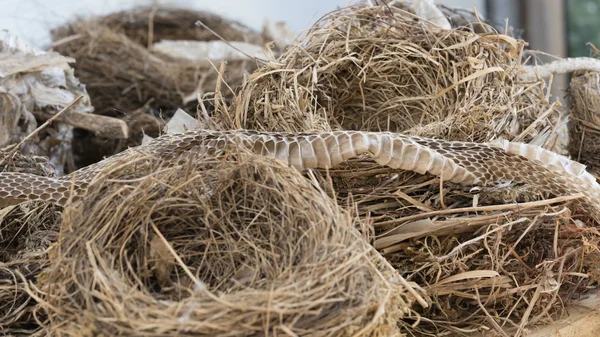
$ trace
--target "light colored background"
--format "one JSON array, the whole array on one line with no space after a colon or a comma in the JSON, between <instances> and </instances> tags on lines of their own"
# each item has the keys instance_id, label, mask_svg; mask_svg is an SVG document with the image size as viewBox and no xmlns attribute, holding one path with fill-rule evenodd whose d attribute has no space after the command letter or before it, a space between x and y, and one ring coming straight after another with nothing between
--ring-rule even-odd
<instances>
[{"instance_id":1,"label":"light colored background","mask_svg":"<svg viewBox=\"0 0 600 337\"><path fill-rule=\"evenodd\" d=\"M299 32L307 28L322 15L341 6L355 2L346 0L304 0L300 1L284 0L0 0L0 29L8 29L16 33L27 41L39 47L44 47L50 43L49 30L64 23L77 16L102 15L140 5L169 4L191 9L207 10L241 22L255 29L260 30L266 17L276 21L286 21L294 31ZM444 0L436 2L458 7L469 8L476 4L478 11L484 11L484 0Z\"/></svg>"}]
</instances>

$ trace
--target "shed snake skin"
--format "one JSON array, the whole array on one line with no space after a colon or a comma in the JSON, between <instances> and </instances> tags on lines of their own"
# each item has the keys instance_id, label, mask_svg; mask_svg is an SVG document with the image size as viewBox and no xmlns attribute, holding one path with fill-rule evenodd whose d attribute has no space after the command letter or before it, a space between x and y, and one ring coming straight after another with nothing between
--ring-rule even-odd
<instances>
[{"instance_id":1,"label":"shed snake skin","mask_svg":"<svg viewBox=\"0 0 600 337\"><path fill-rule=\"evenodd\" d=\"M500 140L484 143L456 142L423 138L387 132L337 131L307 134L303 133L274 133L243 130L220 131L204 130L192 130L181 133L166 134L145 145L132 148L65 176L56 178L44 177L26 173L0 172L0 202L11 204L32 200L42 200L63 206L68 202L70 196L76 197L84 193L89 183L103 168L118 159L125 159L133 153L139 151L161 160L166 165L178 164L182 158L195 152L216 152L232 147L240 147L255 154L273 158L299 170L333 168L347 160L366 153L380 165L396 169L409 170L422 174L429 173L441 177L445 181L466 185L491 185L509 181L528 184L556 196L582 193L581 205L596 221L600 222L600 186L592 175L587 172L584 165L537 146Z\"/></svg>"}]
</instances>

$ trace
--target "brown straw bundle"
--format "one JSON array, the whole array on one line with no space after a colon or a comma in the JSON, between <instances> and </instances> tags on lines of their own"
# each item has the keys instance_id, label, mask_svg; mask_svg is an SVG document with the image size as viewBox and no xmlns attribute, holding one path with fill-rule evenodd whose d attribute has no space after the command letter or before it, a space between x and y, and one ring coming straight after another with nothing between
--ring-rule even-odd
<instances>
[{"instance_id":1,"label":"brown straw bundle","mask_svg":"<svg viewBox=\"0 0 600 337\"><path fill-rule=\"evenodd\" d=\"M131 112L147 105L156 113L160 110L174 110L184 107L184 98L195 92L200 84L201 93L214 91L218 71L208 62L201 64L188 61L171 59L152 50L152 44L164 40L179 40L210 41L220 39L209 31L195 24L200 21L228 41L245 41L262 45L262 40L259 34L240 24L209 13L170 8L140 8L91 19L74 21L53 31L54 49L63 55L73 57L78 61L74 66L78 78L85 84L92 101L96 106L96 113L109 114L114 113L113 109ZM240 84L245 70L252 70L255 65L250 60L229 62L227 69L228 83L233 87ZM191 107L195 113L195 103Z\"/></svg>"}]
</instances>

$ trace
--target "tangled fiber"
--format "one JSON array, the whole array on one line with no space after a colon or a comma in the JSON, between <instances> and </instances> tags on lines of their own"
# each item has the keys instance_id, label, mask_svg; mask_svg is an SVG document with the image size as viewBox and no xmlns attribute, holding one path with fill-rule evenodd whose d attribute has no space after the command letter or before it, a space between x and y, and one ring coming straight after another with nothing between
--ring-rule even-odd
<instances>
[{"instance_id":1,"label":"tangled fiber","mask_svg":"<svg viewBox=\"0 0 600 337\"><path fill-rule=\"evenodd\" d=\"M17 336L32 336L44 332L43 326L46 316L44 312L37 309L37 303L29 291L29 283L35 284L43 271L49 264L47 250L53 242L57 239L60 217L56 208L45 204L36 203L26 205L10 206L0 210L0 335Z\"/></svg>"},{"instance_id":2,"label":"tangled fiber","mask_svg":"<svg viewBox=\"0 0 600 337\"><path fill-rule=\"evenodd\" d=\"M83 202L66 209L60 238L41 290L48 300L40 306L48 313L52 331L63 336L106 334L111 335L162 336L181 335L208 336L257 336L276 334L303 336L385 336L398 334L397 320L409 311L411 297L399 281L399 276L373 249L355 228L361 226L321 191L294 170L272 161L240 153L219 157L194 158L194 165L157 169L146 161L147 175L123 177L124 169L144 160L154 160L141 154L107 167L104 175L94 181Z\"/></svg>"},{"instance_id":3,"label":"tangled fiber","mask_svg":"<svg viewBox=\"0 0 600 337\"><path fill-rule=\"evenodd\" d=\"M437 335L445 333L493 333L504 336L523 336L533 325L548 324L563 317L565 304L583 297L598 286L598 259L600 236L597 228L581 226L570 212L568 204L556 203L531 208L525 203L525 210L491 211L435 220L424 218L420 221L408 222L403 226L430 225L437 228L414 235L398 230L393 234L407 238L403 240L395 239L395 245L386 247L384 239L380 238L375 242L383 245L386 257L407 279L423 286L432 301L430 307L419 311L422 316L420 324L414 327L411 320L403 320L406 330L421 335ZM445 232L439 228L447 225ZM449 235L455 229L458 233Z\"/></svg>"},{"instance_id":4,"label":"tangled fiber","mask_svg":"<svg viewBox=\"0 0 600 337\"><path fill-rule=\"evenodd\" d=\"M24 317L42 317L49 332L64 335L164 335L259 336L268 334L305 335L438 335L486 333L508 336L522 336L532 325L546 323L562 316L564 303L597 287L600 234L595 223L573 206L578 196L561 196L550 200L526 184L466 189L430 176L379 167L370 160L353 160L330 171L311 171L304 176L271 160L235 153L220 157L192 158L194 165L160 168L142 153L108 167L92 185L85 200L65 210L58 244L50 251L51 263L42 276L25 283L19 275L21 294L32 293L40 300L37 311L26 310ZM397 8L384 6L351 6L328 14L311 29L301 43L250 75L231 105L218 88L213 101L214 112L202 105L205 126L280 131L303 131L337 129L388 130L453 140L486 141L499 137L540 145L563 153L567 144L560 106L550 103L544 81L523 81L521 57L524 42L495 33L476 34L464 29L440 30ZM130 175L134 166L143 173Z\"/></svg>"},{"instance_id":5,"label":"tangled fiber","mask_svg":"<svg viewBox=\"0 0 600 337\"><path fill-rule=\"evenodd\" d=\"M434 138L482 142L500 138L540 145L564 154L569 143L563 110L557 103L550 103L545 81L523 80L522 52L525 42L495 33L478 34L464 29L441 30L419 21L408 12L385 6L352 6L328 14L312 28L302 42L249 77L230 108L217 111L211 125L216 128L244 128L274 131L307 131L332 129L387 130ZM564 303L594 284L592 259L597 253L598 231L593 227L582 229L581 224L594 225L590 219L582 216L572 202L573 196L549 199L526 184L510 184L471 190L442 181L436 177L383 168L364 158L318 174L323 183L332 182L333 194L341 205L352 205L362 219L369 220L376 232L370 241L405 278L426 288L430 306L426 309L416 308L420 319L405 318L399 322L405 333L420 335L458 334L492 330L499 335L521 335L532 325L546 323L561 316Z\"/></svg>"},{"instance_id":6,"label":"tangled fiber","mask_svg":"<svg viewBox=\"0 0 600 337\"><path fill-rule=\"evenodd\" d=\"M574 158L587 166L591 173L596 175L597 178L600 177L600 73L591 71L578 73L572 78L569 91L573 104L571 111L571 144L570 149Z\"/></svg>"}]
</instances>

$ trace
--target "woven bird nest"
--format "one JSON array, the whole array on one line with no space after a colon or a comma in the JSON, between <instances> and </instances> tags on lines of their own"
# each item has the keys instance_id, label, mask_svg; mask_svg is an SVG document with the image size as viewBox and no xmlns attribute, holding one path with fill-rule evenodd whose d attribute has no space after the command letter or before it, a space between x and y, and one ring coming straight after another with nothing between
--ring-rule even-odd
<instances>
[{"instance_id":1,"label":"woven bird nest","mask_svg":"<svg viewBox=\"0 0 600 337\"><path fill-rule=\"evenodd\" d=\"M133 157L107 168L104 178L95 181L84 201L66 210L60 240L51 255L53 264L38 280L41 313L48 313L50 332L67 335L119 334L142 335L202 334L209 335L397 335L399 331L415 335L463 334L480 331L519 336L529 327L561 316L563 304L598 284L599 235L592 223L572 206L573 195L550 199L522 183L471 190L445 182L431 176L383 168L368 160L354 160L330 171L311 171L306 177L264 158L235 154L227 158L194 158L195 166L148 170L149 176L122 176L120 172L139 158ZM303 42L250 76L230 108L223 106L218 91L215 115L204 123L215 128L245 128L274 131L298 131L339 129L388 130L444 139L484 141L499 137L542 145L562 152L566 144L558 106L549 103L544 82L520 81L522 41L495 34L478 35L465 30L439 30L396 8L359 6L341 9L326 16L307 35ZM406 295L410 281L422 286L428 308L411 305L416 295ZM355 220L335 204L346 206L359 216ZM374 253L365 242L370 242L386 259Z\"/></svg>"},{"instance_id":2,"label":"woven bird nest","mask_svg":"<svg viewBox=\"0 0 600 337\"><path fill-rule=\"evenodd\" d=\"M122 169L145 157L141 154L107 167L104 176L93 183L84 201L66 209L58 248L52 254L54 259L41 290L47 297L47 302L40 304L50 316L52 332L66 336L104 334L151 336L179 334L201 336L256 336L264 334L284 334L300 336L385 336L398 334L396 320L408 312L409 302L396 273L368 244L355 228L359 224L297 172L276 162L243 154L233 154L224 158L196 157L193 165L150 170L148 176L118 178Z\"/></svg>"},{"instance_id":3,"label":"woven bird nest","mask_svg":"<svg viewBox=\"0 0 600 337\"><path fill-rule=\"evenodd\" d=\"M415 135L453 140L484 141L499 137L528 142L535 138L542 144L547 140L551 148L555 139L545 139L554 127L559 115L558 109L546 100L541 83L522 83L517 80L521 65L520 58L524 43L504 35L492 34L480 35L464 30L440 30L417 21L413 15L398 8L355 6L341 9L326 16L309 31L302 42L274 61L254 72L238 94L229 119L221 123L229 128L243 128L276 131L298 131L334 129L405 132ZM525 129L535 121L535 129ZM540 111L548 111L547 115L540 117Z\"/></svg>"},{"instance_id":4,"label":"woven bird nest","mask_svg":"<svg viewBox=\"0 0 600 337\"><path fill-rule=\"evenodd\" d=\"M585 72L573 75L569 91L572 98L573 104L571 111L571 142L570 147L571 153L575 159L588 166L588 170L598 178L600 178L600 73L596 72Z\"/></svg>"}]
</instances>

